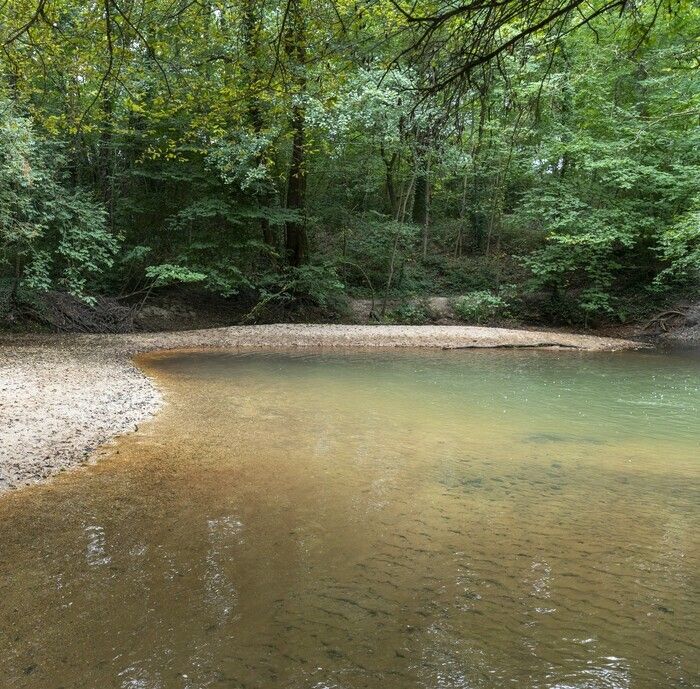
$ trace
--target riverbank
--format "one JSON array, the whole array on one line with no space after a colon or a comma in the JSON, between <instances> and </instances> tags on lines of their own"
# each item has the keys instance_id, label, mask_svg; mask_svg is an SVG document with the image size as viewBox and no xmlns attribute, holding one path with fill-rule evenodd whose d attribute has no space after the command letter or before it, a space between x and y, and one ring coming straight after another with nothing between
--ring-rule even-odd
<instances>
[{"instance_id":1,"label":"riverbank","mask_svg":"<svg viewBox=\"0 0 700 689\"><path fill-rule=\"evenodd\" d=\"M638 347L639 343L626 340L562 333L461 326L354 326L332 325L265 325L261 326L240 326L207 330L119 335L0 335L0 492L39 482L70 468L97 459L96 449L118 435L135 430L139 423L151 417L162 404L162 396L156 387L132 362L133 355L161 349L184 348L229 348L368 347L482 348L501 347L563 348L586 351L610 351Z\"/></svg>"}]
</instances>

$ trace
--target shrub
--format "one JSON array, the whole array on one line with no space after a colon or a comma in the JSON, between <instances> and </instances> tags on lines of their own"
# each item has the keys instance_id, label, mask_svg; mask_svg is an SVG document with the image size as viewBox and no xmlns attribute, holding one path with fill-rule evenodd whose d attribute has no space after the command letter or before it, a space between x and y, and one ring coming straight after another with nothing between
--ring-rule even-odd
<instances>
[{"instance_id":1,"label":"shrub","mask_svg":"<svg viewBox=\"0 0 700 689\"><path fill-rule=\"evenodd\" d=\"M658 253L667 265L656 277L654 283L655 289L663 289L675 285L700 285L700 198L696 202L697 208L683 217L672 227L663 231L659 237Z\"/></svg>"},{"instance_id":2,"label":"shrub","mask_svg":"<svg viewBox=\"0 0 700 689\"><path fill-rule=\"evenodd\" d=\"M112 267L119 241L108 229L105 208L87 192L67 185L61 174L62 155L36 137L28 119L17 114L8 102L0 98L0 277L11 275L22 285L15 285L10 295L14 299L20 286L39 294L54 289L65 291L89 304L92 300L91 293L100 286L105 271Z\"/></svg>"},{"instance_id":3,"label":"shrub","mask_svg":"<svg viewBox=\"0 0 700 689\"><path fill-rule=\"evenodd\" d=\"M509 304L504 298L486 290L480 290L471 292L456 299L453 303L453 308L457 317L461 320L468 322L473 322L479 324L494 318L506 316Z\"/></svg>"},{"instance_id":4,"label":"shrub","mask_svg":"<svg viewBox=\"0 0 700 689\"><path fill-rule=\"evenodd\" d=\"M422 302L407 302L399 306L386 314L385 320L390 323L416 325L424 324L430 320L429 312L427 306Z\"/></svg>"}]
</instances>

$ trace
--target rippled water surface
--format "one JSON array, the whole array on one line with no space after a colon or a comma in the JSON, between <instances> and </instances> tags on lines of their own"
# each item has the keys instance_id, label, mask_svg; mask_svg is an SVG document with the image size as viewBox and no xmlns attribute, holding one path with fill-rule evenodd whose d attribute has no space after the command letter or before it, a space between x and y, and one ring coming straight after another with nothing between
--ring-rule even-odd
<instances>
[{"instance_id":1,"label":"rippled water surface","mask_svg":"<svg viewBox=\"0 0 700 689\"><path fill-rule=\"evenodd\" d=\"M171 353L145 357L141 363L165 388L168 404L156 419L118 442L99 464L0 499L0 684L3 688L256 689L631 688L700 687L700 502L700 359L677 355L485 351L374 353Z\"/></svg>"}]
</instances>

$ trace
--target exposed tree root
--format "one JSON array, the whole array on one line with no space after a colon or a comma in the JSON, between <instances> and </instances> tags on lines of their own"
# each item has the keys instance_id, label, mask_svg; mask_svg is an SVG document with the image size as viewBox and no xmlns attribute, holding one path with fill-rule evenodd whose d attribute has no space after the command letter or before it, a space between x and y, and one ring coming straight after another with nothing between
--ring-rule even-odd
<instances>
[{"instance_id":1,"label":"exposed tree root","mask_svg":"<svg viewBox=\"0 0 700 689\"><path fill-rule=\"evenodd\" d=\"M668 332L668 322L679 318L683 318L683 322L677 324L680 325L688 319L688 312L677 310L669 310L661 313L652 318L642 328L643 331L654 327L659 328L664 332Z\"/></svg>"}]
</instances>

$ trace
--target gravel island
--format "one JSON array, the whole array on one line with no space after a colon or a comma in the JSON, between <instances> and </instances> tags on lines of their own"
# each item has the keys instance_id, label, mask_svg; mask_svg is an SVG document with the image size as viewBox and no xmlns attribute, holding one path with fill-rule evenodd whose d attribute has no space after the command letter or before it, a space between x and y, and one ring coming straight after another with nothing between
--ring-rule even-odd
<instances>
[{"instance_id":1,"label":"gravel island","mask_svg":"<svg viewBox=\"0 0 700 689\"><path fill-rule=\"evenodd\" d=\"M504 347L555 348L586 351L610 351L640 347L639 343L626 340L554 332L463 326L286 325L239 326L206 330L118 335L0 335L0 492L41 481L67 469L96 459L95 449L118 435L135 430L139 423L151 417L163 403L159 389L133 363L134 355L156 350L183 348L261 348L288 349L302 347L337 348L406 347L447 349Z\"/></svg>"}]
</instances>

